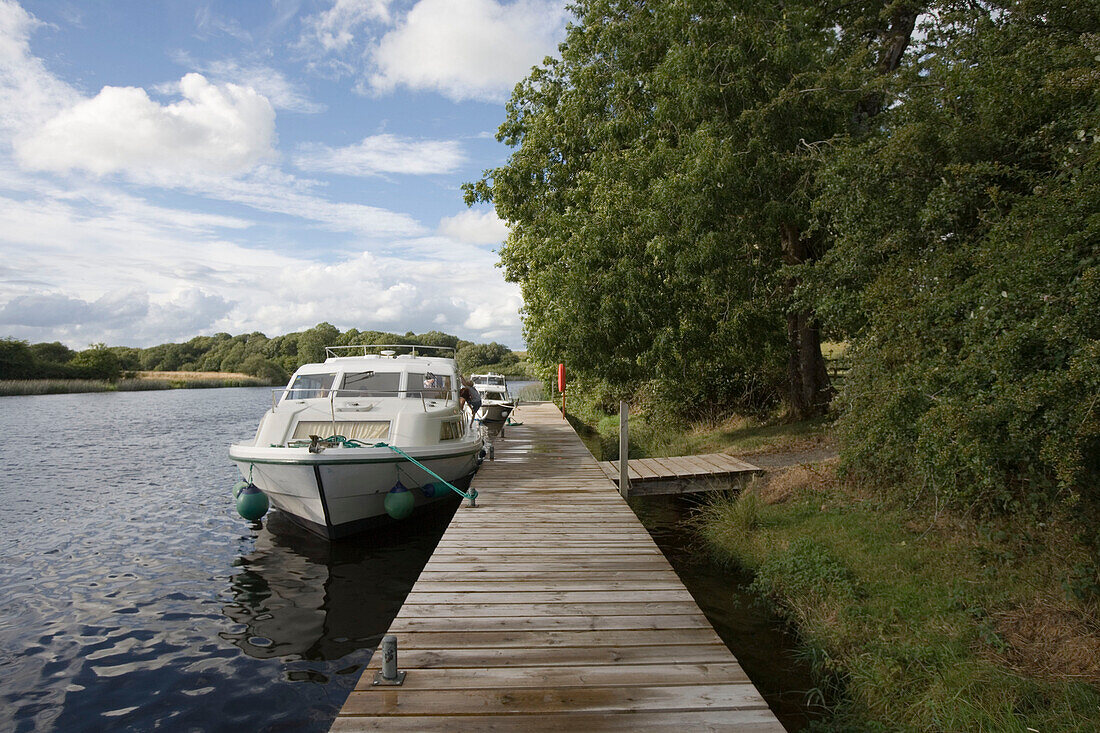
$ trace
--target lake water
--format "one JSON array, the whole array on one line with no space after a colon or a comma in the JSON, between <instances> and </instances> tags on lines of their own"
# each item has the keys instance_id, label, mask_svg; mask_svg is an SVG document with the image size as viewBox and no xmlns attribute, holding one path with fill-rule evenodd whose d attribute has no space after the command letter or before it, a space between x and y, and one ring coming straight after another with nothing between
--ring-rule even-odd
<instances>
[{"instance_id":1,"label":"lake water","mask_svg":"<svg viewBox=\"0 0 1100 733\"><path fill-rule=\"evenodd\" d=\"M236 516L230 490L239 475L227 456L228 443L251 436L271 397L267 388L0 397L0 429L5 437L0 470L0 730L143 731L161 726L176 731L326 731L443 533L450 513L395 532L331 545L303 532L273 512L260 528ZM805 723L800 708L808 683L783 650L793 643L737 589L740 579L689 550L680 523L691 503L663 497L630 501L725 640L793 730Z\"/></svg>"},{"instance_id":2,"label":"lake water","mask_svg":"<svg viewBox=\"0 0 1100 733\"><path fill-rule=\"evenodd\" d=\"M270 399L270 390L251 388L59 395L0 398L0 429L5 437L0 469L0 730L148 730L158 725L177 730L326 730L445 529L447 517L414 527L408 534L329 546L271 515L271 527L255 528L236 515L230 489L239 476L227 456L228 443L251 436Z\"/></svg>"}]
</instances>

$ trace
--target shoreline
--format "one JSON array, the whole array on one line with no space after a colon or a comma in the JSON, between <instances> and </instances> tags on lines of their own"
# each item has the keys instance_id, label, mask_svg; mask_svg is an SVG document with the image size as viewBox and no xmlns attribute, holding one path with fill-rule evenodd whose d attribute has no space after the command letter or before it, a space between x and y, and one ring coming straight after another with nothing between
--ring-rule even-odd
<instances>
[{"instance_id":1,"label":"shoreline","mask_svg":"<svg viewBox=\"0 0 1100 733\"><path fill-rule=\"evenodd\" d=\"M228 375L220 373L206 373L196 372L194 376L180 376L187 373L166 372L164 377L141 376L134 378L123 378L115 381L95 379L46 379L24 380L0 380L0 397L101 392L153 391L158 390L273 386L269 380L243 375Z\"/></svg>"}]
</instances>

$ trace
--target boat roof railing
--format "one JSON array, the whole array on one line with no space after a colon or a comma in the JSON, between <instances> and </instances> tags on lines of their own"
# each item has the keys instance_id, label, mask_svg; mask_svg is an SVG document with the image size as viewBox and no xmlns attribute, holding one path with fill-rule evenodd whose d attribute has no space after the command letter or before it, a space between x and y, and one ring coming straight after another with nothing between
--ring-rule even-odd
<instances>
[{"instance_id":1,"label":"boat roof railing","mask_svg":"<svg viewBox=\"0 0 1100 733\"><path fill-rule=\"evenodd\" d=\"M454 359L456 351L455 347L445 346L419 345L409 344L360 344L362 345L338 346L329 346L325 348L327 358L333 358L374 355L387 356L408 355L415 356L434 356Z\"/></svg>"}]
</instances>

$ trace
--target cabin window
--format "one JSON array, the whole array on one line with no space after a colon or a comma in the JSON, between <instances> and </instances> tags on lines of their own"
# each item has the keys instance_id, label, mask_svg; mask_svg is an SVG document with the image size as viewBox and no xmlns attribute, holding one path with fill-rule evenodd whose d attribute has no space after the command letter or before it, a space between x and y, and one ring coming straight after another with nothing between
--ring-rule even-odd
<instances>
[{"instance_id":1,"label":"cabin window","mask_svg":"<svg viewBox=\"0 0 1100 733\"><path fill-rule=\"evenodd\" d=\"M462 424L460 420L450 420L441 422L440 437L440 441L455 440L461 438L461 426Z\"/></svg>"},{"instance_id":2,"label":"cabin window","mask_svg":"<svg viewBox=\"0 0 1100 733\"><path fill-rule=\"evenodd\" d=\"M501 401L505 401L505 396L502 392L496 391L490 391L486 392L482 392L483 399Z\"/></svg>"},{"instance_id":3,"label":"cabin window","mask_svg":"<svg viewBox=\"0 0 1100 733\"><path fill-rule=\"evenodd\" d=\"M295 378L286 396L287 399L308 399L328 396L328 391L332 386L335 376L334 372L325 374L301 374Z\"/></svg>"},{"instance_id":4,"label":"cabin window","mask_svg":"<svg viewBox=\"0 0 1100 733\"><path fill-rule=\"evenodd\" d=\"M363 396L395 396L399 390L400 372L368 372L359 373L345 373L342 387L338 392L338 396L350 397Z\"/></svg>"},{"instance_id":5,"label":"cabin window","mask_svg":"<svg viewBox=\"0 0 1100 733\"><path fill-rule=\"evenodd\" d=\"M442 374L431 372L419 373L409 372L406 390L406 397L418 398L422 396L426 399L446 399L451 395L452 385L452 376L448 374Z\"/></svg>"},{"instance_id":6,"label":"cabin window","mask_svg":"<svg viewBox=\"0 0 1100 733\"><path fill-rule=\"evenodd\" d=\"M373 442L386 439L389 433L390 421L335 421L335 427L336 433L346 438L363 442ZM291 440L308 440L312 434L324 438L332 437L334 425L332 421L298 421Z\"/></svg>"}]
</instances>

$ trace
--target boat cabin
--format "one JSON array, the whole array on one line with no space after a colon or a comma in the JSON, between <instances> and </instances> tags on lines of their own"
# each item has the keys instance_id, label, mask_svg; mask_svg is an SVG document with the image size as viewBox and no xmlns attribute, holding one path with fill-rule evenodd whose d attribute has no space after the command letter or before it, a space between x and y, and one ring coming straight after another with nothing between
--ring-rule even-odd
<instances>
[{"instance_id":1,"label":"boat cabin","mask_svg":"<svg viewBox=\"0 0 1100 733\"><path fill-rule=\"evenodd\" d=\"M315 435L325 438L335 435L362 442L382 441L421 445L459 439L465 434L465 423L461 418L458 395L459 379L454 359L447 356L423 356L422 351L438 348L409 346L361 347L328 347L325 362L303 365L292 376L287 386L274 392L272 408L260 423L255 445L291 445ZM348 353L350 350L379 349L378 353Z\"/></svg>"}]
</instances>

